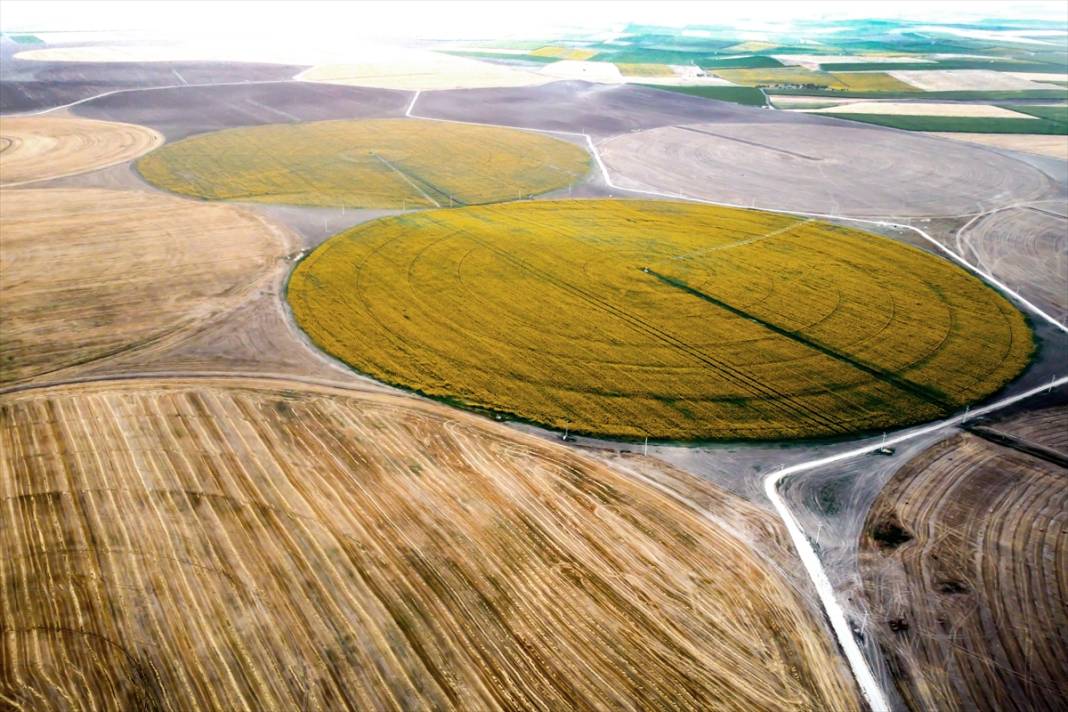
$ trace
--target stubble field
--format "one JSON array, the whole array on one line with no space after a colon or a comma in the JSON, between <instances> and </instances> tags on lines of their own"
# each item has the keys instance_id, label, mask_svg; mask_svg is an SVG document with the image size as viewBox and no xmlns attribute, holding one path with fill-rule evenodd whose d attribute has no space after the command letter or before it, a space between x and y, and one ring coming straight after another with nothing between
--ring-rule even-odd
<instances>
[{"instance_id":1,"label":"stubble field","mask_svg":"<svg viewBox=\"0 0 1068 712\"><path fill-rule=\"evenodd\" d=\"M567 186L583 177L588 169L589 155L579 146L543 135L518 130L407 119L386 119L282 124L226 130L192 137L167 145L137 162L138 171L150 182L171 192L212 200L235 200L331 207L394 208L439 207L510 200Z\"/></svg>"},{"instance_id":2,"label":"stubble field","mask_svg":"<svg viewBox=\"0 0 1068 712\"><path fill-rule=\"evenodd\" d=\"M131 124L75 118L29 117L2 117L0 121L0 186L9 187L77 174L131 160L162 144L163 137L152 129Z\"/></svg>"},{"instance_id":3,"label":"stubble field","mask_svg":"<svg viewBox=\"0 0 1068 712\"><path fill-rule=\"evenodd\" d=\"M278 232L258 218L229 206L201 204L156 194L90 189L19 189L0 192L0 269L4 277L0 286L0 308L3 312L3 337L0 341L0 383L20 381L153 343L190 327L233 305L260 281L286 247Z\"/></svg>"},{"instance_id":4,"label":"stubble field","mask_svg":"<svg viewBox=\"0 0 1068 712\"><path fill-rule=\"evenodd\" d=\"M551 426L602 435L672 439L762 439L832 436L936 419L1000 389L1029 362L1033 339L1021 314L1001 296L953 264L887 239L819 222L766 213L665 202L603 200L512 204L398 216L366 224L334 237L297 266L288 287L289 300L299 325L325 350L373 377L450 401Z\"/></svg>"},{"instance_id":5,"label":"stubble field","mask_svg":"<svg viewBox=\"0 0 1068 712\"><path fill-rule=\"evenodd\" d=\"M0 701L33 709L304 709L853 709L858 704L851 683L817 620L779 574L742 539L665 495L566 450L433 404L252 381L199 380L58 387L0 397L0 577L1 591Z\"/></svg>"}]
</instances>

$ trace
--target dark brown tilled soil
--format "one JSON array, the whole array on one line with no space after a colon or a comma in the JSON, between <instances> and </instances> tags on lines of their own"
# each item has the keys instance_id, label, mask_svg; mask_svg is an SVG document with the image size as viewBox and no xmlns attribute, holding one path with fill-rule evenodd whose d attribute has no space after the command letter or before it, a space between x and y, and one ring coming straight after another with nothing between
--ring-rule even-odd
<instances>
[{"instance_id":1,"label":"dark brown tilled soil","mask_svg":"<svg viewBox=\"0 0 1068 712\"><path fill-rule=\"evenodd\" d=\"M561 81L539 86L422 92L413 113L418 116L543 129L590 133L595 138L643 129L679 124L725 122L765 123L770 122L817 123L820 118L744 106L634 85L601 85L580 81Z\"/></svg>"},{"instance_id":2,"label":"dark brown tilled soil","mask_svg":"<svg viewBox=\"0 0 1068 712\"><path fill-rule=\"evenodd\" d=\"M195 134L232 127L333 119L402 116L411 96L411 92L298 82L275 83L163 89L110 95L73 107L73 113L90 118L134 123L156 128L171 141Z\"/></svg>"},{"instance_id":3,"label":"dark brown tilled soil","mask_svg":"<svg viewBox=\"0 0 1068 712\"><path fill-rule=\"evenodd\" d=\"M20 51L38 48L5 41L1 53L4 67L0 71L0 113L13 113L43 110L81 100L109 91L181 84L198 84L251 81L269 81L290 79L305 68L298 65L210 61L190 62L59 62L15 59L13 55Z\"/></svg>"}]
</instances>

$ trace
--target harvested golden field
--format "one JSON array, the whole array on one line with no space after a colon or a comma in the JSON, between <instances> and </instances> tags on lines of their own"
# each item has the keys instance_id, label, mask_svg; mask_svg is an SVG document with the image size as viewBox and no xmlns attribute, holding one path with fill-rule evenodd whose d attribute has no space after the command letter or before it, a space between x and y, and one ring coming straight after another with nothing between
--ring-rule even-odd
<instances>
[{"instance_id":1,"label":"harvested golden field","mask_svg":"<svg viewBox=\"0 0 1068 712\"><path fill-rule=\"evenodd\" d=\"M999 389L1029 363L1033 339L1022 315L1000 295L949 262L885 238L828 224L762 212L665 202L596 200L531 202L404 215L368 223L333 237L296 267L287 294L298 323L322 349L375 378L453 402L551 426L602 435L675 439L765 439L842 435L938 418Z\"/></svg>"},{"instance_id":2,"label":"harvested golden field","mask_svg":"<svg viewBox=\"0 0 1068 712\"><path fill-rule=\"evenodd\" d=\"M597 55L598 51L576 48L557 46L544 46L528 53L533 56L544 57L552 57L564 60L571 60L582 61L587 60Z\"/></svg>"},{"instance_id":3,"label":"harvested golden field","mask_svg":"<svg viewBox=\"0 0 1068 712\"><path fill-rule=\"evenodd\" d=\"M276 710L528 709L847 710L859 705L842 663L817 618L781 576L735 534L658 491L568 450L441 407L394 396L355 396L296 384L208 380L107 383L29 391L0 397L0 629L0 701L17 708Z\"/></svg>"},{"instance_id":4,"label":"harvested golden field","mask_svg":"<svg viewBox=\"0 0 1068 712\"><path fill-rule=\"evenodd\" d=\"M467 57L463 57L420 49L395 47L370 46L364 48L354 47L345 53L346 63L316 65L298 75L297 79L304 81L403 90L438 90L472 88L524 86L543 84L548 80L535 72Z\"/></svg>"},{"instance_id":5,"label":"harvested golden field","mask_svg":"<svg viewBox=\"0 0 1068 712\"><path fill-rule=\"evenodd\" d=\"M512 129L410 119L342 120L236 128L195 136L165 146L140 160L136 167L149 182L170 191L199 198L339 207L394 208L439 207L510 200L563 187L582 178L588 170L589 154L576 145L540 134Z\"/></svg>"},{"instance_id":6,"label":"harvested golden field","mask_svg":"<svg viewBox=\"0 0 1068 712\"><path fill-rule=\"evenodd\" d=\"M813 113L864 114L914 116L965 117L1014 119L1027 119L1038 120L1036 117L994 105L953 102L940 103L931 102L857 101L822 109L808 110Z\"/></svg>"},{"instance_id":7,"label":"harvested golden field","mask_svg":"<svg viewBox=\"0 0 1068 712\"><path fill-rule=\"evenodd\" d=\"M971 133L930 133L930 135L948 139L1039 155L1051 156L1063 160L1068 160L1068 136L1062 135L995 134Z\"/></svg>"},{"instance_id":8,"label":"harvested golden field","mask_svg":"<svg viewBox=\"0 0 1068 712\"><path fill-rule=\"evenodd\" d=\"M136 158L163 143L163 137L152 129L131 124L75 118L32 117L0 116L0 185L8 187L76 174L109 166Z\"/></svg>"},{"instance_id":9,"label":"harvested golden field","mask_svg":"<svg viewBox=\"0 0 1068 712\"><path fill-rule=\"evenodd\" d=\"M229 206L207 205L156 194L92 189L19 189L0 192L0 274L0 312L4 315L0 343L0 384L18 381L156 343L232 306L263 279L269 267L286 249L281 236L259 218Z\"/></svg>"},{"instance_id":10,"label":"harvested golden field","mask_svg":"<svg viewBox=\"0 0 1068 712\"><path fill-rule=\"evenodd\" d=\"M616 66L622 75L627 76L650 77L668 77L675 76L675 72L669 65L663 64L637 63L616 63Z\"/></svg>"},{"instance_id":11,"label":"harvested golden field","mask_svg":"<svg viewBox=\"0 0 1068 712\"><path fill-rule=\"evenodd\" d=\"M951 437L906 464L883 489L868 516L860 549L861 572L877 625L878 638L901 696L911 710L1061 710L1068 695L1068 530L1068 408L1058 407L1033 412Z\"/></svg>"},{"instance_id":12,"label":"harvested golden field","mask_svg":"<svg viewBox=\"0 0 1068 712\"><path fill-rule=\"evenodd\" d=\"M897 92L920 91L913 86L883 72L847 72L831 73L806 69L802 67L784 67L779 68L729 69L716 69L710 70L716 75L735 84L750 86L775 87L781 86L794 87L814 87L854 91L892 91Z\"/></svg>"}]
</instances>

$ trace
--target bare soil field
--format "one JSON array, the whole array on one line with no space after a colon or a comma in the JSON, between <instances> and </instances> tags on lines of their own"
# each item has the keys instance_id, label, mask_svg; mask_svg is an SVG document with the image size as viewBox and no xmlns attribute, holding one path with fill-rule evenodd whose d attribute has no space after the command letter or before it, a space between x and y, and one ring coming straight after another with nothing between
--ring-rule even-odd
<instances>
[{"instance_id":1,"label":"bare soil field","mask_svg":"<svg viewBox=\"0 0 1068 712\"><path fill-rule=\"evenodd\" d=\"M264 382L203 380L65 386L0 396L0 503L0 577L5 597L0 616L6 639L0 700L43 709L77 703L93 709L531 709L857 709L859 700L819 621L785 579L727 525L738 513L705 517L663 493L565 449L432 404ZM726 495L713 508L732 508Z\"/></svg>"},{"instance_id":2,"label":"bare soil field","mask_svg":"<svg viewBox=\"0 0 1068 712\"><path fill-rule=\"evenodd\" d=\"M191 87L126 93L102 97L74 107L73 112L80 116L132 122L156 128L173 141L198 133L236 127L345 118L400 117L412 97L409 92L297 82L274 83L210 87Z\"/></svg>"},{"instance_id":3,"label":"bare soil field","mask_svg":"<svg viewBox=\"0 0 1068 712\"><path fill-rule=\"evenodd\" d=\"M958 242L963 256L1009 284L1016 285L1023 295L1049 307L1054 314L1063 317L1068 311L1068 201L1061 200L997 211L976 220L960 233Z\"/></svg>"},{"instance_id":4,"label":"bare soil field","mask_svg":"<svg viewBox=\"0 0 1068 712\"><path fill-rule=\"evenodd\" d=\"M849 216L914 216L971 214L1000 205L1046 197L1052 191L1051 180L1040 171L1020 161L976 147L893 131L839 122L824 124L761 124L726 122L659 128L606 139L597 146L617 186L686 195L719 202L756 207Z\"/></svg>"},{"instance_id":5,"label":"bare soil field","mask_svg":"<svg viewBox=\"0 0 1068 712\"><path fill-rule=\"evenodd\" d=\"M59 63L21 60L4 56L4 68L0 73L0 112L8 113L42 110L78 101L109 91L169 85L281 80L288 80L304 68L296 65L208 62L138 63Z\"/></svg>"},{"instance_id":6,"label":"bare soil field","mask_svg":"<svg viewBox=\"0 0 1068 712\"><path fill-rule=\"evenodd\" d=\"M231 308L259 283L287 248L282 234L256 216L230 206L204 204L155 194L89 189L22 189L3 191L0 209L2 225L0 264L4 277L0 291L0 307L4 315L4 337L0 342L0 382L16 382L163 341Z\"/></svg>"},{"instance_id":7,"label":"bare soil field","mask_svg":"<svg viewBox=\"0 0 1068 712\"><path fill-rule=\"evenodd\" d=\"M924 69L920 70L899 70L887 72L892 76L924 91L982 91L987 90L1018 91L1050 89L1054 90L1061 88L1055 85L1033 81L1004 72L978 69L938 70Z\"/></svg>"},{"instance_id":8,"label":"bare soil field","mask_svg":"<svg viewBox=\"0 0 1068 712\"><path fill-rule=\"evenodd\" d=\"M1068 136L1062 135L993 134L971 133L944 133L934 132L929 135L965 142L1056 158L1068 161Z\"/></svg>"},{"instance_id":9,"label":"bare soil field","mask_svg":"<svg viewBox=\"0 0 1068 712\"><path fill-rule=\"evenodd\" d=\"M0 122L0 186L9 187L77 174L132 160L162 144L164 138L157 132L148 128L131 124L80 119L44 117L1 117Z\"/></svg>"},{"instance_id":10,"label":"bare soil field","mask_svg":"<svg viewBox=\"0 0 1068 712\"><path fill-rule=\"evenodd\" d=\"M1015 416L1011 421L984 426L997 430L1007 429L1026 441L1059 453L1063 464L992 441L991 436L963 433L941 442L900 469L872 506L861 541L861 569L879 640L902 697L910 709L1061 710L1068 695L1068 566L1068 469L1064 468L1068 410L1063 406Z\"/></svg>"},{"instance_id":11,"label":"bare soil field","mask_svg":"<svg viewBox=\"0 0 1068 712\"><path fill-rule=\"evenodd\" d=\"M611 135L660 126L717 121L738 121L764 123L815 123L826 120L821 118L775 112L666 91L631 85L605 85L576 81L561 81L537 87L432 92L421 96L414 112L421 116L553 130L585 132L595 136Z\"/></svg>"}]
</instances>

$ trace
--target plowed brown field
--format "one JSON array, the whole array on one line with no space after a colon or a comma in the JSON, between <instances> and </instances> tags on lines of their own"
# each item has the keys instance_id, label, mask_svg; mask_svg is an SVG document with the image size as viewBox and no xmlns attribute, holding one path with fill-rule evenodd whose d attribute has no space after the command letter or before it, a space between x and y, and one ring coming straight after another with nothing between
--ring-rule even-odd
<instances>
[{"instance_id":1,"label":"plowed brown field","mask_svg":"<svg viewBox=\"0 0 1068 712\"><path fill-rule=\"evenodd\" d=\"M907 464L885 487L869 514L859 550L868 598L876 616L879 640L903 698L912 710L1061 710L1068 695L1068 539L1068 470L1054 461L971 434L961 434L940 443ZM1052 452L1068 453L1068 407L1041 410L990 428Z\"/></svg>"}]
</instances>

